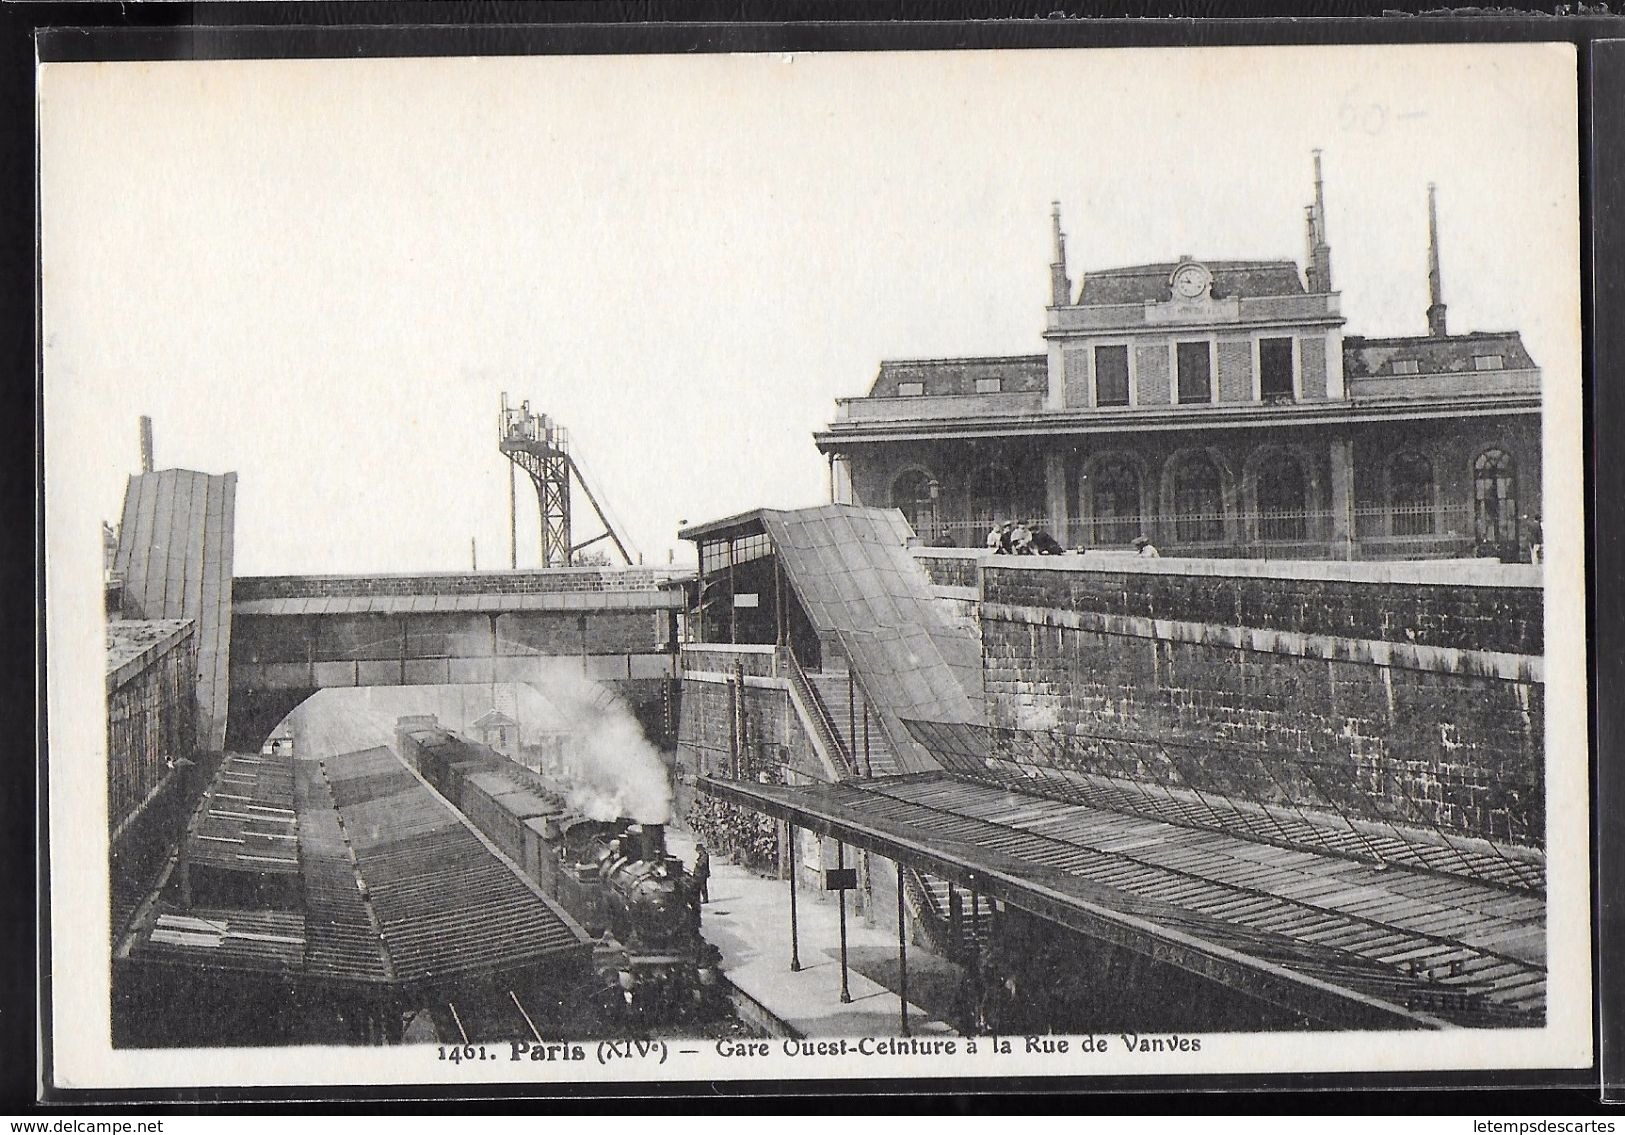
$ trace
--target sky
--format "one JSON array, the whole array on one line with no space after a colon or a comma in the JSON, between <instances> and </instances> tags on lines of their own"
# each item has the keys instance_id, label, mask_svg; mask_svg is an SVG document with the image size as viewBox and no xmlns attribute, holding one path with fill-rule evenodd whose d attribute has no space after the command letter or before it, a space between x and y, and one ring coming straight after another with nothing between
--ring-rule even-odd
<instances>
[{"instance_id":1,"label":"sky","mask_svg":"<svg viewBox=\"0 0 1625 1135\"><path fill-rule=\"evenodd\" d=\"M1060 200L1074 282L1089 269L1177 258L1303 258L1303 207L1312 197L1311 150L1324 150L1328 237L1349 334L1420 334L1426 329L1426 183L1438 183L1444 288L1452 331L1518 329L1550 385L1579 386L1578 247L1573 51L1562 45L1498 45L76 64L45 67L40 110L47 480L71 466L84 525L118 518L127 475L138 470L138 415L153 416L158 466L237 472L236 574L453 570L508 565L508 470L495 442L500 394L558 419L648 563L692 557L677 528L759 506L798 507L828 500L828 470L810 435L834 416L836 398L863 394L883 359L1041 352L1050 256L1050 201ZM519 566L539 561L535 494L520 480Z\"/></svg>"}]
</instances>

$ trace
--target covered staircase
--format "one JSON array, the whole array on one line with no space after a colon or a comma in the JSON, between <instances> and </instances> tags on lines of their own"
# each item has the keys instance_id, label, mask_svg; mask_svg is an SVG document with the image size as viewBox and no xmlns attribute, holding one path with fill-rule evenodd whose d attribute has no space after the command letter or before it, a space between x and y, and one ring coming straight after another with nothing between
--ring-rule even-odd
<instances>
[{"instance_id":1,"label":"covered staircase","mask_svg":"<svg viewBox=\"0 0 1625 1135\"><path fill-rule=\"evenodd\" d=\"M991 900L981 899L973 916L971 897L962 888L954 889L946 881L910 868L905 870L905 900L932 946L943 958L968 965L991 940L995 916Z\"/></svg>"},{"instance_id":2,"label":"covered staircase","mask_svg":"<svg viewBox=\"0 0 1625 1135\"><path fill-rule=\"evenodd\" d=\"M862 775L875 777L894 775L901 771L890 747L881 721L877 715L867 709L860 689L854 702L852 680L846 670L807 674L808 678L841 745L850 756L853 767Z\"/></svg>"}]
</instances>

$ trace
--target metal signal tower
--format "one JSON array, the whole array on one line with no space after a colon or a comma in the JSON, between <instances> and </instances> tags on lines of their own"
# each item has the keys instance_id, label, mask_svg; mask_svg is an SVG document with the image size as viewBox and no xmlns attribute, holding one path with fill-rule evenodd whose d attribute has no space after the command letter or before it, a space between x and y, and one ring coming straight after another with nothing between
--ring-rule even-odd
<instances>
[{"instance_id":1,"label":"metal signal tower","mask_svg":"<svg viewBox=\"0 0 1625 1135\"><path fill-rule=\"evenodd\" d=\"M499 426L499 448L512 464L527 473L535 486L539 502L542 567L570 567L577 553L600 540L610 539L627 564L633 564L632 554L595 496L583 469L571 455L567 431L549 417L532 413L527 400L514 408L503 393ZM606 531L579 544L572 543L571 484L579 485ZM517 566L516 505L510 467L510 525L512 566Z\"/></svg>"}]
</instances>

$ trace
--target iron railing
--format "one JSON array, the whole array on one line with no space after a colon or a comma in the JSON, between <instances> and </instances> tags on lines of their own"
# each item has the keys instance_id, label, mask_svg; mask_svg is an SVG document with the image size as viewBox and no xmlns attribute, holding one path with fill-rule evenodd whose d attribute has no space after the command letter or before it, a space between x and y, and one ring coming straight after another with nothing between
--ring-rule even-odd
<instances>
[{"instance_id":1,"label":"iron railing","mask_svg":"<svg viewBox=\"0 0 1625 1135\"><path fill-rule=\"evenodd\" d=\"M1499 779L1496 803L1507 827L1502 838L1524 843L1524 852L1498 844L1485 834L1443 821L1427 801L1418 801L1399 776L1378 761L1349 764L1314 755L1089 731L1030 730L904 719L905 728L951 773L1041 796L1230 834L1293 849L1311 849L1343 858L1464 875L1489 884L1520 890L1544 891L1544 856L1535 850L1544 833L1543 792L1538 764L1527 780Z\"/></svg>"},{"instance_id":2,"label":"iron railing","mask_svg":"<svg viewBox=\"0 0 1625 1135\"><path fill-rule=\"evenodd\" d=\"M1132 550L1135 537L1145 534L1165 556L1338 559L1352 552L1368 558L1412 558L1509 554L1520 541L1477 537L1473 508L1466 505L1399 507L1361 505L1342 514L1323 509L1297 510L1228 510L1176 514L1130 513L1105 516L1056 518L1026 512L996 519L1030 521L1029 526L1045 531L1068 549ZM927 545L985 548L993 517L935 517L917 514L912 518L920 541Z\"/></svg>"},{"instance_id":3,"label":"iron railing","mask_svg":"<svg viewBox=\"0 0 1625 1135\"><path fill-rule=\"evenodd\" d=\"M783 661L782 668L788 679L792 694L801 704L826 750L836 757L846 776L857 776L858 770L853 755L842 741L827 707L790 647L781 648Z\"/></svg>"}]
</instances>

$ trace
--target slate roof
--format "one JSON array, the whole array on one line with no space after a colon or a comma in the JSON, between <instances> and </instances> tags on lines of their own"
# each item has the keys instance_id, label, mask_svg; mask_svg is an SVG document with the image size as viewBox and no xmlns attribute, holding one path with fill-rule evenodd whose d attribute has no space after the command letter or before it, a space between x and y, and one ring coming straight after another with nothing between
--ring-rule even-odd
<instances>
[{"instance_id":1,"label":"slate roof","mask_svg":"<svg viewBox=\"0 0 1625 1135\"><path fill-rule=\"evenodd\" d=\"M1168 301L1172 297L1168 278L1182 260L1093 271L1085 274L1077 300L1078 306L1097 306ZM1217 298L1299 295L1305 294L1297 263L1289 261L1200 261L1213 275L1212 297Z\"/></svg>"},{"instance_id":2,"label":"slate roof","mask_svg":"<svg viewBox=\"0 0 1625 1135\"><path fill-rule=\"evenodd\" d=\"M232 619L231 608L236 473L213 475L190 470L171 469L131 476L126 490L114 570L123 579L122 614L131 619L191 619L196 623L200 746L211 751L223 750L229 691L228 665Z\"/></svg>"},{"instance_id":3,"label":"slate roof","mask_svg":"<svg viewBox=\"0 0 1625 1135\"><path fill-rule=\"evenodd\" d=\"M1408 377L1394 372L1393 363L1403 360L1417 361L1418 377L1434 374L1475 371L1474 358L1481 355L1501 355L1505 369L1532 369L1536 366L1517 332L1474 332L1461 335L1370 338L1350 335L1344 338L1345 374L1350 377L1381 376Z\"/></svg>"},{"instance_id":4,"label":"slate roof","mask_svg":"<svg viewBox=\"0 0 1625 1135\"><path fill-rule=\"evenodd\" d=\"M881 362L879 373L869 392L868 397L897 397L899 382L921 382L927 395L975 394L977 379L997 377L1001 380L1001 393L1043 392L1047 383L1047 363L1045 354L934 359L886 360Z\"/></svg>"},{"instance_id":5,"label":"slate roof","mask_svg":"<svg viewBox=\"0 0 1625 1135\"><path fill-rule=\"evenodd\" d=\"M585 962L591 945L580 926L541 892L443 799L419 780L389 748L379 747L321 759L232 757L226 767L233 776L216 782L212 799L229 790L240 796L291 802L292 810L277 831L286 845L279 868L302 874L302 910L181 910L163 894L126 947L132 958L240 971L268 971L344 983L444 981L548 962ZM265 820L238 819L239 828L264 828ZM215 825L220 809L211 804L205 825ZM297 856L285 837L296 833Z\"/></svg>"},{"instance_id":6,"label":"slate roof","mask_svg":"<svg viewBox=\"0 0 1625 1135\"><path fill-rule=\"evenodd\" d=\"M187 850L192 862L259 874L294 874L299 872L297 826L291 765L286 758L229 753L224 759L204 797Z\"/></svg>"},{"instance_id":7,"label":"slate roof","mask_svg":"<svg viewBox=\"0 0 1625 1135\"><path fill-rule=\"evenodd\" d=\"M975 633L945 620L922 568L907 549L911 530L899 510L833 504L794 511L763 509L684 529L683 539L715 539L728 532L764 529L771 538L789 585L821 638L850 660L872 708L876 709L899 767L905 771L935 768L935 763L902 725L898 715L949 721L980 720L981 658Z\"/></svg>"}]
</instances>

